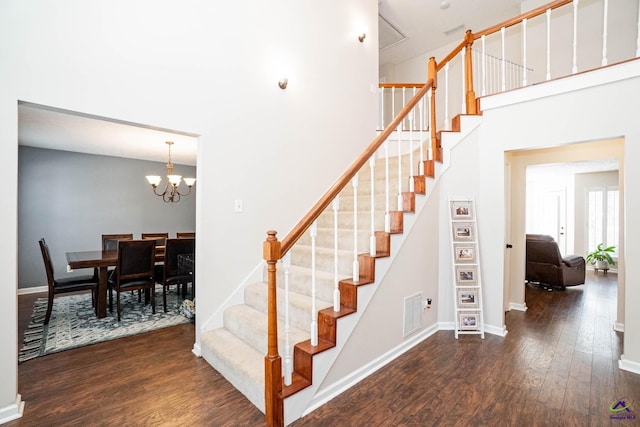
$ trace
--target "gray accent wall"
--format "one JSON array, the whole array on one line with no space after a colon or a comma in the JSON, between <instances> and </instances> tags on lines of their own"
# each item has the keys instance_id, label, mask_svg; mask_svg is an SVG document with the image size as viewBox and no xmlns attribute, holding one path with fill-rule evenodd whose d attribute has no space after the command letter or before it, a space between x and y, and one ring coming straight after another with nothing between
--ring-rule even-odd
<instances>
[{"instance_id":1,"label":"gray accent wall","mask_svg":"<svg viewBox=\"0 0 640 427\"><path fill-rule=\"evenodd\" d=\"M168 232L170 237L175 237L176 232L195 231L195 186L191 194L177 203L164 203L160 197L154 195L145 177L149 173L163 176L162 187L166 179L166 164L156 162L19 146L18 193L18 288L23 289L46 285L46 276L38 242L43 236L48 243L57 277L93 273L88 270L67 273L65 253L71 251L98 250L101 245L101 235L112 233L133 233L135 238L140 238L141 232ZM175 174L196 177L196 168L191 166L174 165Z\"/></svg>"}]
</instances>

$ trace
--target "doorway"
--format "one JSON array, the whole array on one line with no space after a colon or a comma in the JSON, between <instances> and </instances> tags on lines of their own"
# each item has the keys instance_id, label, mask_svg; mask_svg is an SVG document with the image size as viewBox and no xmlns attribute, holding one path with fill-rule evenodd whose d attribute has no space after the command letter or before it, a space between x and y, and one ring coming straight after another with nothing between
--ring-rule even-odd
<instances>
[{"instance_id":1,"label":"doorway","mask_svg":"<svg viewBox=\"0 0 640 427\"><path fill-rule=\"evenodd\" d=\"M510 194L504 197L508 202L507 210L512 219L508 227L508 240L512 245L508 275L508 306L513 309L526 310L525 291L525 237L528 232L540 232L553 235L561 241L566 249L563 255L570 254L587 255L586 194L579 180L597 171L611 170L613 165L617 165L618 185L621 191L623 187L623 167L624 141L619 139L567 145L550 148L509 152L505 153L505 161L509 166L511 182L508 188ZM537 169L540 174L550 176L555 173L571 174L570 185L556 185L544 186L528 176L528 171ZM619 324L624 318L624 268L618 278L617 317ZM620 223L619 235L623 235L623 200L619 200ZM529 190L538 186L537 196L532 195ZM622 243L618 251L623 253L624 249ZM532 228L537 223L540 228Z\"/></svg>"}]
</instances>

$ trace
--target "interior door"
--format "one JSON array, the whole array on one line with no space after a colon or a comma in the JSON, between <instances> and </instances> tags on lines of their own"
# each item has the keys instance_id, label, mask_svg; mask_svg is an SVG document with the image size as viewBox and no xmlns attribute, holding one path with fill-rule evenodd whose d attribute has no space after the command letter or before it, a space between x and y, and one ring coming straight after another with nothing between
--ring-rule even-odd
<instances>
[{"instance_id":1,"label":"interior door","mask_svg":"<svg viewBox=\"0 0 640 427\"><path fill-rule=\"evenodd\" d=\"M544 233L552 236L556 241L562 254L566 255L566 192L563 188L562 190L551 190L544 193L544 208L542 212L543 217L542 224Z\"/></svg>"}]
</instances>

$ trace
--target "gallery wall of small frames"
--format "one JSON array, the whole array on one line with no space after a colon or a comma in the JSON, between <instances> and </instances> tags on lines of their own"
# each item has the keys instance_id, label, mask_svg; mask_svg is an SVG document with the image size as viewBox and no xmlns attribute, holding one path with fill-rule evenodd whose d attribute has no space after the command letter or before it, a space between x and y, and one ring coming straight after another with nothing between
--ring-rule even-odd
<instances>
[{"instance_id":1,"label":"gallery wall of small frames","mask_svg":"<svg viewBox=\"0 0 640 427\"><path fill-rule=\"evenodd\" d=\"M484 328L482 312L482 294L479 255L478 250L477 225L475 213L475 204L473 199L450 200L450 218L452 242L453 273L454 277L455 334L456 340L459 334L479 334L484 339Z\"/></svg>"}]
</instances>

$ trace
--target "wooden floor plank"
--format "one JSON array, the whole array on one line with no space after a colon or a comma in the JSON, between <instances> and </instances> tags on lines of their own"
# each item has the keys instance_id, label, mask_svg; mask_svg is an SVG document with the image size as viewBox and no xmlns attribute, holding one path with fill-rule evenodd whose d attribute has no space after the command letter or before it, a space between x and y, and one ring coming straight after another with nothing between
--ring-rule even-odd
<instances>
[{"instance_id":1,"label":"wooden floor plank","mask_svg":"<svg viewBox=\"0 0 640 427\"><path fill-rule=\"evenodd\" d=\"M616 314L616 274L596 276L590 271L586 285L551 292L533 287L526 287L527 312L511 311L506 314L507 337L487 334L485 340L471 334L455 339L452 331L440 331L332 400L294 423L293 427L338 425L353 426L586 426L621 425L610 420L609 404L626 396L640 402L640 376L618 369L623 334L612 330ZM38 358L19 365L19 390L26 404L23 418L5 424L10 427L67 425L264 426L264 415L203 360L193 355L194 325L187 324ZM28 322L34 296L19 296L19 335Z\"/></svg>"}]
</instances>

